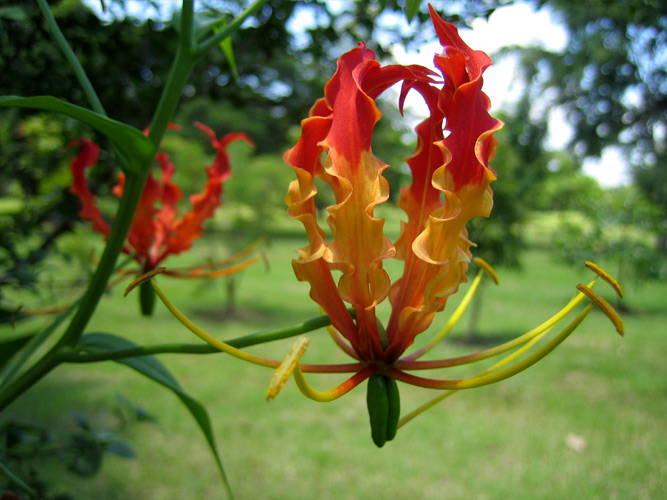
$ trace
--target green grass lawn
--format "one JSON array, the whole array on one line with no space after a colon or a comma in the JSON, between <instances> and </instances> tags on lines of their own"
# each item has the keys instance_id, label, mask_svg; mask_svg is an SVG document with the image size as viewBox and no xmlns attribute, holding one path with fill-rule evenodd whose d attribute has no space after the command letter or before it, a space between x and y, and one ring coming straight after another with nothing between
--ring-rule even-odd
<instances>
[{"instance_id":1,"label":"green grass lawn","mask_svg":"<svg viewBox=\"0 0 667 500\"><path fill-rule=\"evenodd\" d=\"M372 444L365 404L365 385L332 403L319 404L303 398L291 379L276 400L267 403L263 397L273 372L221 355L165 355L161 357L186 390L208 408L226 470L238 499L388 499L652 499L667 498L667 376L667 284L631 284L626 289L625 338L620 338L606 317L595 310L571 338L538 365L507 381L455 395L400 429L397 438L380 450ZM121 434L136 445L139 456L131 461L109 456L100 475L88 480L72 479L59 463L44 469L54 488L74 492L79 499L224 499L224 492L209 450L192 418L172 394L118 364L61 366L6 410L4 417L72 427L71 409L88 415L100 427L113 422L114 394L121 393L159 417L158 425L137 424ZM162 287L197 324L222 339L297 323L320 313L308 297L308 286L294 279L289 261L304 240L275 237L266 248L272 265L268 271L259 264L245 271L238 281L238 315L234 318L223 318L225 282L159 279ZM433 358L463 354L521 334L554 314L573 295L576 283L587 283L593 274L584 267L568 268L556 263L544 250L527 250L522 271L498 269L502 284L484 286L477 344L463 341L470 319L466 315L448 339L432 353ZM104 298L88 330L119 333L139 344L197 341L159 303L152 319L139 316L136 296L123 299L121 286ZM323 330L308 334L312 341L303 362L345 360ZM410 411L434 395L426 390L400 384L403 410ZM291 339L249 349L279 359L286 355ZM314 375L309 380L320 391L342 382L341 375ZM221 244L211 236L187 258L197 260ZM442 325L460 297L456 295L433 327ZM600 282L598 292L611 301L611 290ZM448 379L453 375L442 370L437 376Z\"/></svg>"}]
</instances>

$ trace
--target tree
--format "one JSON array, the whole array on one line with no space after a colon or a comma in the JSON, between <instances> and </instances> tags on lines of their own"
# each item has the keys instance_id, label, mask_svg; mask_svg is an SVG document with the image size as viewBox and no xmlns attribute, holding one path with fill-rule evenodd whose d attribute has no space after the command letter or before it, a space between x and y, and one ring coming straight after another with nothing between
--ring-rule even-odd
<instances>
[{"instance_id":1,"label":"tree","mask_svg":"<svg viewBox=\"0 0 667 500\"><path fill-rule=\"evenodd\" d=\"M538 48L512 48L521 54L529 94L550 98L554 106L564 107L574 130L571 146L577 158L598 157L606 147L614 146L622 149L632 170L635 183L658 209L658 215L651 219L652 230L657 234L657 248L664 255L667 251L667 230L664 223L667 216L667 4L656 0L615 0L586 2L585 6L572 0L541 0L533 3L538 7L549 6L568 31L569 42L561 53ZM532 68L540 68L536 76Z\"/></svg>"},{"instance_id":2,"label":"tree","mask_svg":"<svg viewBox=\"0 0 667 500\"><path fill-rule=\"evenodd\" d=\"M247 132L256 141L258 153L283 153L292 128L305 116L313 102L322 95L323 85L334 71L338 55L365 39L381 58L391 53L392 44L418 42L426 37L419 28L429 20L425 10L414 13L410 35L386 28L379 38L378 16L402 13L405 2L394 0L378 2L329 2L322 0L298 2L274 0L263 7L255 23L244 27L243 46L233 48L243 54L236 62L219 50L196 67L181 99L185 105L178 119L188 122L195 118L206 122L221 135L232 130ZM0 195L10 202L0 206L0 236L0 285L29 286L37 282L37 266L60 236L73 228L78 205L69 192L68 163L64 148L73 139L91 132L73 120L42 116L26 111L3 111L0 115L0 167L4 181L0 186ZM160 13L160 2L145 0L140 20L129 15L124 0L107 0L106 4L113 16L112 22L103 22L80 0L63 0L53 3L53 14L111 117L143 129L149 122L176 46L169 13L150 17L144 13ZM0 88L3 94L26 96L50 94L87 108L87 102L52 38L35 3L13 2L0 10ZM108 194L117 172L111 156L103 152L90 184L94 192ZM460 24L479 16L488 16L494 9L485 2L468 2L447 18ZM203 21L207 10L239 12L247 2L240 0L208 0L197 2ZM402 131L387 130L387 136L377 140L388 162L405 156L397 146ZM297 35L288 28L306 10L315 21ZM34 148L40 134L54 139L47 147ZM401 183L399 174L389 179L393 187ZM32 129L42 132L29 134L25 120L31 120Z\"/></svg>"}]
</instances>

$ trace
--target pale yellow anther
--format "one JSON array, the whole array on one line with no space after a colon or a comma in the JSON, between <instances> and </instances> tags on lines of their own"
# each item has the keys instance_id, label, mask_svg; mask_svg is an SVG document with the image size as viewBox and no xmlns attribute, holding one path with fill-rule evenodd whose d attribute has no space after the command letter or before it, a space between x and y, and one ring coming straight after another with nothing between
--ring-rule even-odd
<instances>
[{"instance_id":1,"label":"pale yellow anther","mask_svg":"<svg viewBox=\"0 0 667 500\"><path fill-rule=\"evenodd\" d=\"M129 284L124 293L124 298L137 286L152 279L156 275L165 272L166 268L164 267L159 267L139 276Z\"/></svg>"},{"instance_id":2,"label":"pale yellow anther","mask_svg":"<svg viewBox=\"0 0 667 500\"><path fill-rule=\"evenodd\" d=\"M619 335L624 336L624 325L621 319L616 312L607 301L597 295L589 288L584 285L580 284L576 288L587 297L601 310L607 315L614 325Z\"/></svg>"},{"instance_id":3,"label":"pale yellow anther","mask_svg":"<svg viewBox=\"0 0 667 500\"><path fill-rule=\"evenodd\" d=\"M624 294L622 289L620 285L614 278L601 268L591 261L586 261L586 266L594 272L604 280L615 290L619 297L623 298Z\"/></svg>"},{"instance_id":4,"label":"pale yellow anther","mask_svg":"<svg viewBox=\"0 0 667 500\"><path fill-rule=\"evenodd\" d=\"M499 282L499 278L497 274L493 268L484 260L478 257L473 259L473 262L486 272L486 273L498 286Z\"/></svg>"},{"instance_id":5,"label":"pale yellow anther","mask_svg":"<svg viewBox=\"0 0 667 500\"><path fill-rule=\"evenodd\" d=\"M301 336L293 345L283 361L276 370L266 394L267 401L272 400L280 391L296 367L300 359L304 354L310 340L305 336Z\"/></svg>"}]
</instances>

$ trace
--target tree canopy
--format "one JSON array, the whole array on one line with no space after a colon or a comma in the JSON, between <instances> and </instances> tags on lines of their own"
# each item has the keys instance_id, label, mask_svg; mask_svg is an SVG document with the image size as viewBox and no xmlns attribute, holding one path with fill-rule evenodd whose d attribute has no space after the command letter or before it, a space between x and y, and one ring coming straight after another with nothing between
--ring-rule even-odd
<instances>
[{"instance_id":1,"label":"tree canopy","mask_svg":"<svg viewBox=\"0 0 667 500\"><path fill-rule=\"evenodd\" d=\"M659 235L658 246L664 253L667 248L667 228L664 221L667 216L667 4L658 0L614 0L586 2L585 6L572 0L542 0L532 3L537 7L548 7L567 30L569 40L561 53L535 47L507 49L520 54L529 94L535 99L547 98L556 106L564 108L574 131L571 142L571 150L578 158L599 157L606 147L615 146L622 150L632 171L635 183L660 210L652 225ZM547 114L541 116L544 123L550 119Z\"/></svg>"}]
</instances>

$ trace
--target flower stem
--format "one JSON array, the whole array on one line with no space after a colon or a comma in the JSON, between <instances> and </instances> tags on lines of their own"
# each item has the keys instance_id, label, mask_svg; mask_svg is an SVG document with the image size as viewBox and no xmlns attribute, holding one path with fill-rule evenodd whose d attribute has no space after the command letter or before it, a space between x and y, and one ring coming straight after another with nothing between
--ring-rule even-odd
<instances>
[{"instance_id":1,"label":"flower stem","mask_svg":"<svg viewBox=\"0 0 667 500\"><path fill-rule=\"evenodd\" d=\"M182 92L189 78L195 62L195 56L192 41L193 4L192 0L183 2L183 8L181 18L181 36L175 57L157 108L152 120L148 136L157 150L170 122L179 104Z\"/></svg>"},{"instance_id":2,"label":"flower stem","mask_svg":"<svg viewBox=\"0 0 667 500\"><path fill-rule=\"evenodd\" d=\"M77 58L58 26L56 21L46 1L47 0L36 0L39 6L51 33L56 42L75 74L93 110L102 115L107 116L106 112L83 68Z\"/></svg>"},{"instance_id":3,"label":"flower stem","mask_svg":"<svg viewBox=\"0 0 667 500\"><path fill-rule=\"evenodd\" d=\"M219 353L220 350L208 344L170 343L150 346L140 346L135 348L123 349L101 353L91 353L81 354L73 352L62 356L62 362L81 363L86 363L102 361L117 360L126 358L150 355L172 353L197 354L208 354ZM225 342L236 348L241 348L292 337L330 325L330 320L328 316L321 316L303 322L297 325L248 335L235 338Z\"/></svg>"},{"instance_id":4,"label":"flower stem","mask_svg":"<svg viewBox=\"0 0 667 500\"><path fill-rule=\"evenodd\" d=\"M10 483L19 488L27 494L32 498L36 498L38 494L36 491L22 480L10 470L0 461L0 473L9 479Z\"/></svg>"},{"instance_id":5,"label":"flower stem","mask_svg":"<svg viewBox=\"0 0 667 500\"><path fill-rule=\"evenodd\" d=\"M197 53L198 57L202 57L210 50L239 29L245 19L257 12L269 0L256 0L228 24L221 29L220 31L213 35L205 41L199 44L197 48Z\"/></svg>"},{"instance_id":6,"label":"flower stem","mask_svg":"<svg viewBox=\"0 0 667 500\"><path fill-rule=\"evenodd\" d=\"M91 279L75 314L61 339L37 362L0 393L0 411L54 368L61 362L61 351L65 351L76 344L94 313L108 281L114 270L116 261L122 249L129 230L147 178L154 154L147 158L128 158L128 160L138 162L139 174L134 174L130 169L126 173L126 183L108 240L97 268ZM156 150L178 105L179 98L194 64L194 57L190 41L180 42L170 73L155 114L149 136ZM50 11L44 0L39 1L58 44L68 58L76 58L56 24ZM79 63L70 61L96 111L105 113ZM183 23L192 22L193 2L190 0L183 3L184 7ZM192 26L184 31L191 34Z\"/></svg>"}]
</instances>

